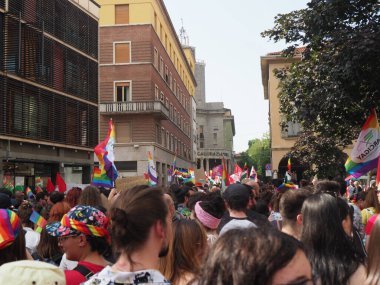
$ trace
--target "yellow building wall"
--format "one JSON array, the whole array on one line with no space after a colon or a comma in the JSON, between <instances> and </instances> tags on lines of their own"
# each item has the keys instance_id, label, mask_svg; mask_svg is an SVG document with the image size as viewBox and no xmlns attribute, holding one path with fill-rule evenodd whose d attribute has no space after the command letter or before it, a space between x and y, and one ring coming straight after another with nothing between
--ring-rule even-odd
<instances>
[{"instance_id":1,"label":"yellow building wall","mask_svg":"<svg viewBox=\"0 0 380 285\"><path fill-rule=\"evenodd\" d=\"M155 28L156 32L167 52L177 71L185 85L189 93L193 96L195 92L195 83L190 79L192 78L186 66L186 64L181 54L180 48L177 43L176 36L175 37L176 31L172 30L171 26L163 10L157 0L116 0L112 1L108 0L99 0L96 2L101 6L100 11L99 26L106 26L115 25L115 5L125 4L129 4L129 22L131 25L136 24L150 24ZM195 62L194 58L193 65L193 70L190 71L194 74Z\"/></svg>"}]
</instances>

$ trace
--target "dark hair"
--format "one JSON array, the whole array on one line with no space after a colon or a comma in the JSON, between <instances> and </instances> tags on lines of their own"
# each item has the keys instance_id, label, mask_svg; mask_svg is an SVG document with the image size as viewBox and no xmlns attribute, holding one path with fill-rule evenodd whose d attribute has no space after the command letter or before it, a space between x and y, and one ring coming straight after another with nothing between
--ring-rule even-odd
<instances>
[{"instance_id":1,"label":"dark hair","mask_svg":"<svg viewBox=\"0 0 380 285\"><path fill-rule=\"evenodd\" d=\"M36 249L37 251L38 256L42 259L48 259L55 262L61 258L63 254L58 244L58 238L50 235L47 232L45 228L44 228L41 233L39 243Z\"/></svg>"},{"instance_id":2,"label":"dark hair","mask_svg":"<svg viewBox=\"0 0 380 285\"><path fill-rule=\"evenodd\" d=\"M298 250L303 250L301 243L292 237L274 229L268 228L249 228L247 229L234 229L218 238L207 258L198 281L198 285L207 285L232 284L236 285L255 284L269 284L275 273L279 270L287 265L293 258Z\"/></svg>"},{"instance_id":3,"label":"dark hair","mask_svg":"<svg viewBox=\"0 0 380 285\"><path fill-rule=\"evenodd\" d=\"M40 192L36 194L35 193L36 200L38 203L41 199L42 200L48 195L44 192Z\"/></svg>"},{"instance_id":4,"label":"dark hair","mask_svg":"<svg viewBox=\"0 0 380 285\"><path fill-rule=\"evenodd\" d=\"M352 222L353 220L353 212L347 202L341 198L339 198L337 199L337 203L339 214L340 220L342 221L348 217L346 216L350 216Z\"/></svg>"},{"instance_id":5,"label":"dark hair","mask_svg":"<svg viewBox=\"0 0 380 285\"><path fill-rule=\"evenodd\" d=\"M110 246L108 243L106 238L105 237L101 237L93 236L86 235L86 239L90 246L90 250L93 252L97 252L101 255L107 255L110 251Z\"/></svg>"},{"instance_id":6,"label":"dark hair","mask_svg":"<svg viewBox=\"0 0 380 285\"><path fill-rule=\"evenodd\" d=\"M21 260L26 260L27 258L26 253L25 238L25 234L23 229L21 225L20 224L20 229L18 235L12 244L0 250L0 266L6 263Z\"/></svg>"},{"instance_id":7,"label":"dark hair","mask_svg":"<svg viewBox=\"0 0 380 285\"><path fill-rule=\"evenodd\" d=\"M337 204L337 199L328 194L321 193L310 196L306 199L302 207L303 225L301 236L301 241L303 242L307 254L312 266L314 274L320 278L322 284L327 285L346 284L351 276L363 262L363 258L356 250L352 241L344 231Z\"/></svg>"},{"instance_id":8,"label":"dark hair","mask_svg":"<svg viewBox=\"0 0 380 285\"><path fill-rule=\"evenodd\" d=\"M172 193L174 194L175 198L176 205L177 204L181 204L185 202L185 197L188 197L188 194L191 189L191 187L186 186L182 186L182 187L175 189L174 189Z\"/></svg>"},{"instance_id":9,"label":"dark hair","mask_svg":"<svg viewBox=\"0 0 380 285\"><path fill-rule=\"evenodd\" d=\"M282 195L283 195L288 191L291 189L287 187L282 187L285 188L280 191L276 190L272 197L272 198L269 204L271 208L274 212L279 212L280 210L280 202Z\"/></svg>"},{"instance_id":10,"label":"dark hair","mask_svg":"<svg viewBox=\"0 0 380 285\"><path fill-rule=\"evenodd\" d=\"M254 207L254 211L258 213L263 215L268 218L270 214L269 209L267 202L268 201L262 200L264 199L261 199L257 200L255 205Z\"/></svg>"},{"instance_id":11,"label":"dark hair","mask_svg":"<svg viewBox=\"0 0 380 285\"><path fill-rule=\"evenodd\" d=\"M220 219L223 215L225 211L225 206L223 198L221 196L220 191L214 191L216 192L211 192L206 194L203 198L199 205L200 205L202 209L214 217Z\"/></svg>"},{"instance_id":12,"label":"dark hair","mask_svg":"<svg viewBox=\"0 0 380 285\"><path fill-rule=\"evenodd\" d=\"M363 207L366 208L373 207L376 209L376 213L380 213L380 205L377 197L377 193L375 189L373 188L369 188L365 197L364 203Z\"/></svg>"},{"instance_id":13,"label":"dark hair","mask_svg":"<svg viewBox=\"0 0 380 285\"><path fill-rule=\"evenodd\" d=\"M131 260L131 254L136 250L141 248L148 239L151 227L158 221L161 221L165 227L166 225L166 219L168 212L168 208L164 198L162 189L158 187L153 187L143 188L139 185L121 192L118 198L111 207L110 215L112 227L111 229L112 241L115 252L118 255L122 253L127 255L130 263L134 264L135 261Z\"/></svg>"},{"instance_id":14,"label":"dark hair","mask_svg":"<svg viewBox=\"0 0 380 285\"><path fill-rule=\"evenodd\" d=\"M307 197L308 197L312 194L307 190L302 189L292 190L294 189L290 190L289 190L282 195L280 200L279 207L281 215L285 220L287 220L295 222L297 218L297 217L301 212L302 206Z\"/></svg>"},{"instance_id":15,"label":"dark hair","mask_svg":"<svg viewBox=\"0 0 380 285\"><path fill-rule=\"evenodd\" d=\"M203 200L205 198L206 194L203 192L196 192L196 193L190 196L188 201L187 206L190 211L194 210L195 204L199 201Z\"/></svg>"},{"instance_id":16,"label":"dark hair","mask_svg":"<svg viewBox=\"0 0 380 285\"><path fill-rule=\"evenodd\" d=\"M338 182L326 180L321 180L323 181L319 181L315 186L315 194L321 193L325 193L329 194L334 197L339 197L340 193L341 186L340 185Z\"/></svg>"},{"instance_id":17,"label":"dark hair","mask_svg":"<svg viewBox=\"0 0 380 285\"><path fill-rule=\"evenodd\" d=\"M62 202L64 199L64 194L60 192L54 191L54 192L50 194L49 198L52 203L55 204L59 202Z\"/></svg>"}]
</instances>

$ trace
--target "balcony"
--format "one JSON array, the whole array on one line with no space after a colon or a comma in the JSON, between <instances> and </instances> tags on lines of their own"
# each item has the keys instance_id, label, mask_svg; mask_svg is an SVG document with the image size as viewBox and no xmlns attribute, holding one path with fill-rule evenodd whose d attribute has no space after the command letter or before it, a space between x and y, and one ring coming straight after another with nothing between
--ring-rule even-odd
<instances>
[{"instance_id":1,"label":"balcony","mask_svg":"<svg viewBox=\"0 0 380 285\"><path fill-rule=\"evenodd\" d=\"M169 120L169 110L162 102L158 101L132 101L128 102L119 102L99 103L99 110L101 114L106 115L137 114L141 115L142 114L152 114L158 117L163 120Z\"/></svg>"}]
</instances>

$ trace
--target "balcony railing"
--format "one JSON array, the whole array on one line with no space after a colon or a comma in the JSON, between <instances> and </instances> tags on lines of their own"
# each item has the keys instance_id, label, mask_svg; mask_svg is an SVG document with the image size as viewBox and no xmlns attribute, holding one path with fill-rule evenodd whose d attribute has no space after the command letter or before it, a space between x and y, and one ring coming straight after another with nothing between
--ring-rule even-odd
<instances>
[{"instance_id":1,"label":"balcony railing","mask_svg":"<svg viewBox=\"0 0 380 285\"><path fill-rule=\"evenodd\" d=\"M105 114L154 114L158 115L163 119L169 119L169 110L162 102L158 101L136 101L134 102L120 102L100 103L99 106L100 113Z\"/></svg>"}]
</instances>

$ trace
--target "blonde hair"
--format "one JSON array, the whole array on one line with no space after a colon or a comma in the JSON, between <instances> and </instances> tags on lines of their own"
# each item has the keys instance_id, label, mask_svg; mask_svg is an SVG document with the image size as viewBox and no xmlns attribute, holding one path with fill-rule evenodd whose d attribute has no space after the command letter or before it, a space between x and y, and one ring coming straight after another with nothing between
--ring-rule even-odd
<instances>
[{"instance_id":1,"label":"blonde hair","mask_svg":"<svg viewBox=\"0 0 380 285\"><path fill-rule=\"evenodd\" d=\"M380 219L378 216L375 221L370 235L368 247L368 259L367 274L366 285L373 285L380 284L380 246L379 248L378 242L380 238Z\"/></svg>"}]
</instances>

